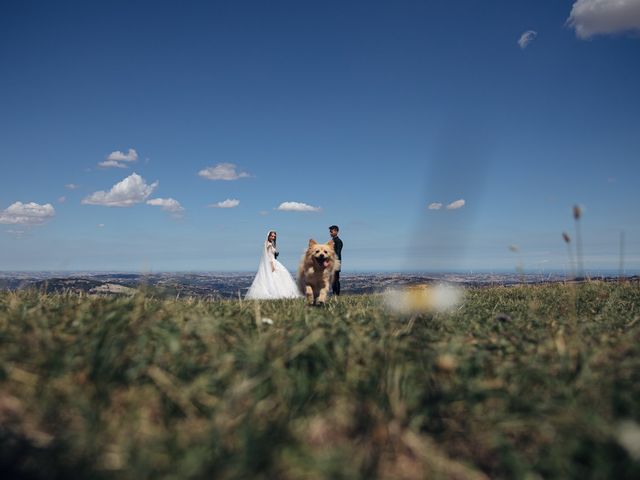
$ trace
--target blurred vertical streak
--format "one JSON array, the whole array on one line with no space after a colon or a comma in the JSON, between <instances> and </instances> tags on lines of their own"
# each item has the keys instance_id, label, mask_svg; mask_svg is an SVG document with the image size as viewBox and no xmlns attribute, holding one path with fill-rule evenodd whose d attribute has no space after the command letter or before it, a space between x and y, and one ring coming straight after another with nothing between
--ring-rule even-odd
<instances>
[{"instance_id":1,"label":"blurred vertical streak","mask_svg":"<svg viewBox=\"0 0 640 480\"><path fill-rule=\"evenodd\" d=\"M423 202L418 208L418 214L413 237L410 242L406 266L407 270L427 272L462 270L469 270L475 268L465 258L471 242L475 219L479 210L494 143L491 136L481 124L465 118L450 120L436 136L431 152L427 152L425 170L426 175ZM464 200L464 206L457 209L447 209L448 205L458 200ZM433 203L443 204L439 209L429 210L427 206Z\"/></svg>"},{"instance_id":2,"label":"blurred vertical streak","mask_svg":"<svg viewBox=\"0 0 640 480\"><path fill-rule=\"evenodd\" d=\"M624 265L624 261L625 239L625 232L621 230L620 234L619 249L620 250L619 255L619 279L623 278L625 274Z\"/></svg>"}]
</instances>

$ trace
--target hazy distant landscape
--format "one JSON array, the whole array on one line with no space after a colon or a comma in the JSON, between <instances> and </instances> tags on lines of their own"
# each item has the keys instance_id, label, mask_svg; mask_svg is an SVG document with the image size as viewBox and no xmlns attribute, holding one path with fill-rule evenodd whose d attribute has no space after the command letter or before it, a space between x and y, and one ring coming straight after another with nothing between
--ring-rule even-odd
<instances>
[{"instance_id":1,"label":"hazy distant landscape","mask_svg":"<svg viewBox=\"0 0 640 480\"><path fill-rule=\"evenodd\" d=\"M95 294L133 294L136 289L144 288L151 294L163 297L195 297L213 299L229 299L243 297L253 280L254 273L240 272L209 272L187 273L178 272L152 273L97 272L0 272L0 290L19 290L32 289L49 293L59 293L68 291ZM564 273L540 273L534 274L504 273L346 273L342 274L343 294L363 294L380 292L388 288L439 282L444 282L467 287L475 287L505 285L554 283L572 280L572 277ZM618 276L613 272L600 272L587 275L590 279L606 281L618 280ZM630 281L639 281L638 275L628 275L624 277Z\"/></svg>"}]
</instances>

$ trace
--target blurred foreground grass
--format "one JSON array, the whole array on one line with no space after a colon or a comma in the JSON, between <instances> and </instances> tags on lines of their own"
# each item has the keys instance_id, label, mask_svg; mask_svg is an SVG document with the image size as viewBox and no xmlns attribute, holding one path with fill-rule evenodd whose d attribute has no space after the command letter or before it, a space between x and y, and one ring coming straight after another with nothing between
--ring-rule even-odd
<instances>
[{"instance_id":1,"label":"blurred foreground grass","mask_svg":"<svg viewBox=\"0 0 640 480\"><path fill-rule=\"evenodd\" d=\"M47 295L36 292L0 293L0 475L25 478L258 478L262 479L441 478L640 478L640 287L636 284L592 283L575 286L555 285L469 290L461 307L453 313L405 317L385 312L378 296L344 296L323 308L305 308L303 301L245 302L236 301L158 300L141 293L129 298L101 298L75 295Z\"/></svg>"}]
</instances>

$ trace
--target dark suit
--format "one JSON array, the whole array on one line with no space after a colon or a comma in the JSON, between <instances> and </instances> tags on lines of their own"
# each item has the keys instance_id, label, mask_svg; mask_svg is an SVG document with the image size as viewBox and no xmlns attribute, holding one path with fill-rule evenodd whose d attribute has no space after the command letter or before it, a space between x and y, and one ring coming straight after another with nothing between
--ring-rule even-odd
<instances>
[{"instance_id":1,"label":"dark suit","mask_svg":"<svg viewBox=\"0 0 640 480\"><path fill-rule=\"evenodd\" d=\"M339 280L340 272L340 268L334 272L334 280L332 286L332 290L334 295L340 295L340 278ZM339 260L341 261L341 254L343 246L342 240L337 236L333 238L334 246L334 250Z\"/></svg>"}]
</instances>

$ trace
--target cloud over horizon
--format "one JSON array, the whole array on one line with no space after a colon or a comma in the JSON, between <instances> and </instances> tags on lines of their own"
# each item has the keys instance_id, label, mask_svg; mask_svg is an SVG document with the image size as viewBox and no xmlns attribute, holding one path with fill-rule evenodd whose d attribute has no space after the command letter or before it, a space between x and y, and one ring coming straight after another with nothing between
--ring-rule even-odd
<instances>
[{"instance_id":1,"label":"cloud over horizon","mask_svg":"<svg viewBox=\"0 0 640 480\"><path fill-rule=\"evenodd\" d=\"M640 1L636 0L577 0L573 5L570 15L566 23L575 30L577 38L587 39L595 35L614 34L635 31L640 31Z\"/></svg>"},{"instance_id":2,"label":"cloud over horizon","mask_svg":"<svg viewBox=\"0 0 640 480\"><path fill-rule=\"evenodd\" d=\"M115 167L116 168L128 168L127 162L134 162L138 160L138 155L135 149L130 148L126 154L120 151L114 151L109 154L104 161L98 163L98 166L105 168Z\"/></svg>"},{"instance_id":3,"label":"cloud over horizon","mask_svg":"<svg viewBox=\"0 0 640 480\"><path fill-rule=\"evenodd\" d=\"M98 166L104 168L127 168L129 167L125 164L120 162L110 160L106 160L101 162L100 163L99 161Z\"/></svg>"},{"instance_id":4,"label":"cloud over horizon","mask_svg":"<svg viewBox=\"0 0 640 480\"><path fill-rule=\"evenodd\" d=\"M107 206L108 207L129 207L144 202L151 194L160 183L156 181L149 186L146 182L140 175L134 173L114 185L108 192L102 191L98 191L84 198L81 202L83 204Z\"/></svg>"},{"instance_id":5,"label":"cloud over horizon","mask_svg":"<svg viewBox=\"0 0 640 480\"><path fill-rule=\"evenodd\" d=\"M232 163L221 163L214 166L207 167L199 171L197 175L210 180L220 180L231 181L243 178L250 177L249 173L243 171L238 173L236 170L236 165Z\"/></svg>"},{"instance_id":6,"label":"cloud over horizon","mask_svg":"<svg viewBox=\"0 0 640 480\"><path fill-rule=\"evenodd\" d=\"M153 206L159 206L162 210L173 214L179 216L183 213L185 209L181 205L178 201L172 198L155 198L146 201L146 204Z\"/></svg>"},{"instance_id":7,"label":"cloud over horizon","mask_svg":"<svg viewBox=\"0 0 640 480\"><path fill-rule=\"evenodd\" d=\"M29 232L26 230L22 230L10 229L5 232L17 239L21 239L29 235Z\"/></svg>"},{"instance_id":8,"label":"cloud over horizon","mask_svg":"<svg viewBox=\"0 0 640 480\"><path fill-rule=\"evenodd\" d=\"M210 204L209 207L212 208L223 208L221 209L228 208L233 208L237 207L240 203L240 201L236 199L226 199L226 200L218 202L214 204Z\"/></svg>"},{"instance_id":9,"label":"cloud over horizon","mask_svg":"<svg viewBox=\"0 0 640 480\"><path fill-rule=\"evenodd\" d=\"M517 42L521 49L525 49L537 36L537 32L533 30L528 30L523 33L520 37Z\"/></svg>"},{"instance_id":10,"label":"cloud over horizon","mask_svg":"<svg viewBox=\"0 0 640 480\"><path fill-rule=\"evenodd\" d=\"M322 210L321 207L317 207L309 205L305 203L299 202L282 202L277 208L277 210L282 211L286 211L309 212L319 212Z\"/></svg>"},{"instance_id":11,"label":"cloud over horizon","mask_svg":"<svg viewBox=\"0 0 640 480\"><path fill-rule=\"evenodd\" d=\"M466 203L464 199L460 199L453 202L452 202L446 206L446 209L451 210L462 208L465 204Z\"/></svg>"},{"instance_id":12,"label":"cloud over horizon","mask_svg":"<svg viewBox=\"0 0 640 480\"><path fill-rule=\"evenodd\" d=\"M18 201L13 203L7 208L0 212L0 224L42 225L47 221L55 216L55 208L49 203L41 205L34 202L24 203Z\"/></svg>"},{"instance_id":13,"label":"cloud over horizon","mask_svg":"<svg viewBox=\"0 0 640 480\"><path fill-rule=\"evenodd\" d=\"M438 202L433 202L428 205L428 209L431 210L438 210L442 208L443 204Z\"/></svg>"}]
</instances>

